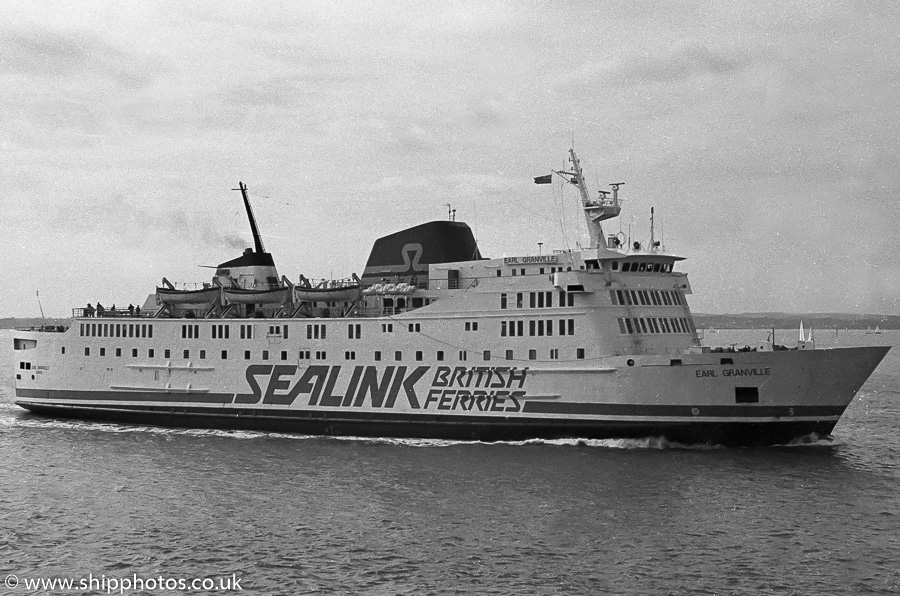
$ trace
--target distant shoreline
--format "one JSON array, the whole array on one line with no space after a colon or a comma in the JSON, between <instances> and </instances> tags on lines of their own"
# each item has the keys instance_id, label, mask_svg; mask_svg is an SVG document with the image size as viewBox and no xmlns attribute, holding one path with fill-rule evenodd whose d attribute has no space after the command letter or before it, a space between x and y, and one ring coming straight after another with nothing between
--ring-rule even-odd
<instances>
[{"instance_id":1,"label":"distant shoreline","mask_svg":"<svg viewBox=\"0 0 900 596\"><path fill-rule=\"evenodd\" d=\"M883 330L890 329L900 329L900 315L820 313L806 314L775 313L710 314L704 313L693 313L696 328L739 329L789 329L798 328L801 322L807 328L812 327L818 329L865 329L878 327ZM0 318L0 329L9 329L47 325L70 325L71 318L48 318L32 317L30 318Z\"/></svg>"}]
</instances>

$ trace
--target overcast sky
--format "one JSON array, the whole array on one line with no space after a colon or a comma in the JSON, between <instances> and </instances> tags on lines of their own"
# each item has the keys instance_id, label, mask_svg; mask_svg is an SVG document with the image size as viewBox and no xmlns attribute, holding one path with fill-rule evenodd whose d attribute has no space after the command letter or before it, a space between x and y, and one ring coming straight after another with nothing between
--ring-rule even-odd
<instances>
[{"instance_id":1,"label":"overcast sky","mask_svg":"<svg viewBox=\"0 0 900 596\"><path fill-rule=\"evenodd\" d=\"M374 239L402 228L447 217L447 203L473 228L485 257L535 254L588 241L574 195L555 185L535 186L531 178L562 167L573 138L592 191L624 180L624 211L605 228L648 240L650 207L655 207L666 248L682 256L694 290L690 303L695 312L809 312L900 313L900 253L897 211L900 162L900 4L893 2L658 2L590 0L567 2L340 2L65 2L4 0L0 7L0 176L3 181L0 316L37 316L37 290L47 316L66 316L87 302L141 304L163 277L180 282L208 281L212 271L198 267L232 259L252 243L236 183L247 183L260 229L282 275L317 278L361 273Z\"/></svg>"}]
</instances>

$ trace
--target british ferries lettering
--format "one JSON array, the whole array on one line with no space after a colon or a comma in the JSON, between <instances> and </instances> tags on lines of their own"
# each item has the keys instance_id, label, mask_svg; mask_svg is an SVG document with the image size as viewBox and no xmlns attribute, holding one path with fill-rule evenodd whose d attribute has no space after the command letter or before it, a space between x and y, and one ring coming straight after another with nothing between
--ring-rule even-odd
<instances>
[{"instance_id":1,"label":"british ferries lettering","mask_svg":"<svg viewBox=\"0 0 900 596\"><path fill-rule=\"evenodd\" d=\"M506 367L436 367L433 375L428 374L432 367L421 366L410 369L404 366L385 366L379 377L379 369L374 366L356 366L350 371L343 371L343 366L311 365L302 370L297 365L248 365L245 376L250 392L235 395L233 403L249 405L260 404L290 406L303 395L308 406L325 407L362 407L367 401L372 408L394 408L401 394L411 409L510 412L521 411L521 402L528 396L524 390L528 368ZM430 383L425 400L421 402L415 386L430 378Z\"/></svg>"}]
</instances>

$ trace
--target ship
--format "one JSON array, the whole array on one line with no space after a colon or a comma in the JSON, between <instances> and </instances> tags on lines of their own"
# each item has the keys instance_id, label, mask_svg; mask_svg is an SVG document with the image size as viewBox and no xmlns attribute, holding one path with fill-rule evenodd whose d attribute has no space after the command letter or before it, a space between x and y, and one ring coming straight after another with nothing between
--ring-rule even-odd
<instances>
[{"instance_id":1,"label":"ship","mask_svg":"<svg viewBox=\"0 0 900 596\"><path fill-rule=\"evenodd\" d=\"M17 331L13 338L15 358L15 403L35 414L146 425L272 431L319 435L497 441L660 437L671 442L734 445L773 445L829 434L891 346L816 349L813 338L803 338L792 348L769 341L741 348L704 346L687 301L693 290L681 266L685 258L667 251L651 230L649 244L603 231L603 224L621 213L620 182L593 195L587 189L578 156L571 148L567 168L533 180L572 189L589 229L590 245L495 258L483 257L471 228L454 217L415 225L376 239L361 275L318 281L279 277L272 254L265 251L244 183L239 184L255 244L242 255L219 265L212 280L199 287L179 289L167 280L137 309L114 311L93 307L73 309L71 325Z\"/></svg>"}]
</instances>

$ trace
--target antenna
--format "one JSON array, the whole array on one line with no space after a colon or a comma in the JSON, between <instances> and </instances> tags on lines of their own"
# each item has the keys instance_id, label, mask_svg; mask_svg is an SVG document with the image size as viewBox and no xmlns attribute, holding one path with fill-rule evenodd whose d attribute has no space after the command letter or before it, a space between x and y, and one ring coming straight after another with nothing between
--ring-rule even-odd
<instances>
[{"instance_id":1,"label":"antenna","mask_svg":"<svg viewBox=\"0 0 900 596\"><path fill-rule=\"evenodd\" d=\"M250 221L251 229L254 241L256 253L264 253L265 251L258 229L254 215L247 194L247 187L243 182L239 182L239 188L231 190L240 190L242 194L249 221Z\"/></svg>"},{"instance_id":2,"label":"antenna","mask_svg":"<svg viewBox=\"0 0 900 596\"><path fill-rule=\"evenodd\" d=\"M39 308L41 313L42 323L42 329L47 326L46 325L44 314L39 296L39 291L36 291L36 296L39 304Z\"/></svg>"}]
</instances>

